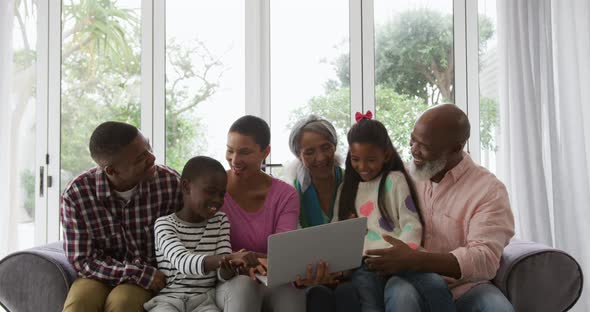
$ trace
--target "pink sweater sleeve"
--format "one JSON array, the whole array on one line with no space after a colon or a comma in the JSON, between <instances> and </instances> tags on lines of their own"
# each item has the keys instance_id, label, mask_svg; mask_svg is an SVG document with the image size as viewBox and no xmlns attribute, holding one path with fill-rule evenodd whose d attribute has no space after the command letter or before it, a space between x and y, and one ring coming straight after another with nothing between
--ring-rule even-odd
<instances>
[{"instance_id":1,"label":"pink sweater sleeve","mask_svg":"<svg viewBox=\"0 0 590 312\"><path fill-rule=\"evenodd\" d=\"M297 227L299 214L299 210L300 204L298 195L295 189L289 185L283 184L284 189L281 193L281 197L277 202L278 208L277 206L278 215L275 228L275 233L285 232L295 230Z\"/></svg>"},{"instance_id":2,"label":"pink sweater sleeve","mask_svg":"<svg viewBox=\"0 0 590 312\"><path fill-rule=\"evenodd\" d=\"M508 194L504 186L499 183L490 188L484 201L476 210L469 222L469 227L466 246L455 249L451 252L456 258L458 262L462 273L461 280L473 281L476 280L490 280L495 276L499 265L501 255L504 248L514 234L514 219L509 204Z\"/></svg>"}]
</instances>

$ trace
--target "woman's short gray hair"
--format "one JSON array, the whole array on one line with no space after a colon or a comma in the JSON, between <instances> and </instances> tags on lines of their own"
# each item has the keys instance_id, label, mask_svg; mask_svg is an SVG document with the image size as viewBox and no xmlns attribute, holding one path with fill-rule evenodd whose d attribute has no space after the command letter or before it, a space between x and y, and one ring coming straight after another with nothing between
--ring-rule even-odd
<instances>
[{"instance_id":1,"label":"woman's short gray hair","mask_svg":"<svg viewBox=\"0 0 590 312\"><path fill-rule=\"evenodd\" d=\"M313 132L323 136L324 137L335 146L337 145L337 134L335 129L333 125L328 121L318 116L314 115L310 115L305 118L298 121L293 127L289 137L289 146L292 153L298 158L299 158L301 150L300 142L302 136L305 131Z\"/></svg>"}]
</instances>

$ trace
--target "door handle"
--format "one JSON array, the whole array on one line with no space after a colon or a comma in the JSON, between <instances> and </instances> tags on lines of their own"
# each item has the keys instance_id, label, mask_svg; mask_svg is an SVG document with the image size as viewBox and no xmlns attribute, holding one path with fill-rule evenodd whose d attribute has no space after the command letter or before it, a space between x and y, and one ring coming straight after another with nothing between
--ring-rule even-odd
<instances>
[{"instance_id":1,"label":"door handle","mask_svg":"<svg viewBox=\"0 0 590 312\"><path fill-rule=\"evenodd\" d=\"M43 197L44 195L44 166L40 166L39 171L39 182L40 180L39 189L39 197Z\"/></svg>"}]
</instances>

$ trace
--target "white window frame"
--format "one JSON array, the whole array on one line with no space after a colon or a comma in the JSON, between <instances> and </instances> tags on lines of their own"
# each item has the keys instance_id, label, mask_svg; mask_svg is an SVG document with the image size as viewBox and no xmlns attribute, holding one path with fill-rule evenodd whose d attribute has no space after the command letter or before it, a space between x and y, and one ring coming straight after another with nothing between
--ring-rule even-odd
<instances>
[{"instance_id":1,"label":"white window frame","mask_svg":"<svg viewBox=\"0 0 590 312\"><path fill-rule=\"evenodd\" d=\"M166 6L164 0L142 0L141 5L141 121L142 132L149 138L157 162L164 164L166 161L166 105L165 83L166 65Z\"/></svg>"},{"instance_id":2,"label":"white window frame","mask_svg":"<svg viewBox=\"0 0 590 312\"><path fill-rule=\"evenodd\" d=\"M479 32L478 19L478 1L474 0L454 0L453 12L454 22L454 47L455 69L455 104L461 108L468 116L471 126L471 133L470 138L465 148L475 162L480 164L480 127L479 104L479 60L478 49L479 41L478 36Z\"/></svg>"},{"instance_id":3,"label":"white window frame","mask_svg":"<svg viewBox=\"0 0 590 312\"><path fill-rule=\"evenodd\" d=\"M61 2L46 0L48 3L48 25L47 29L48 37L48 52L47 81L44 83L48 86L47 101L48 105L47 110L48 113L47 118L48 129L47 134L47 164L46 185L47 203L46 226L46 242L53 242L61 239L60 226L60 185L61 173L60 175L61 163L60 155L61 147L61 45L62 41L61 32L61 24L62 7Z\"/></svg>"},{"instance_id":4,"label":"white window frame","mask_svg":"<svg viewBox=\"0 0 590 312\"><path fill-rule=\"evenodd\" d=\"M468 150L472 159L477 163L481 162L480 122L479 93L479 29L478 6L478 1L469 0L465 0L466 36L466 55L467 79L466 83L467 91L467 106L466 110L471 126L471 133L468 145Z\"/></svg>"},{"instance_id":5,"label":"white window frame","mask_svg":"<svg viewBox=\"0 0 590 312\"><path fill-rule=\"evenodd\" d=\"M374 15L374 0L363 0L361 9L362 19L361 31L362 39L361 37L362 56L361 60L362 72L362 105L361 109L352 111L351 116L354 120L354 113L357 111L364 113L369 110L377 116L375 100L375 36L374 32L375 28Z\"/></svg>"},{"instance_id":6,"label":"white window frame","mask_svg":"<svg viewBox=\"0 0 590 312\"><path fill-rule=\"evenodd\" d=\"M37 43L36 47L37 51L36 68L37 73L36 80L36 129L35 162L36 166L35 183L35 193L34 241L35 245L44 244L47 240L47 224L48 208L47 179L48 164L46 164L46 158L48 146L48 138L47 134L48 128L48 96L49 90L48 81L49 53L48 55L49 35L48 27L49 21L49 3L46 1L39 1L37 8Z\"/></svg>"},{"instance_id":7,"label":"white window frame","mask_svg":"<svg viewBox=\"0 0 590 312\"><path fill-rule=\"evenodd\" d=\"M154 5L153 0L142 0L141 5L141 78L140 125L142 132L149 140L152 145L154 142L154 122L153 118L154 114L153 96L154 88L154 50L153 52L154 42L153 36L154 30ZM162 159L157 156L159 162Z\"/></svg>"},{"instance_id":8,"label":"white window frame","mask_svg":"<svg viewBox=\"0 0 590 312\"><path fill-rule=\"evenodd\" d=\"M166 162L166 95L165 91L166 59L166 9L165 0L152 0L154 4L153 9L153 28L152 32L153 40L153 44L152 48L153 54L153 97L152 101L153 105L153 147L156 158L162 163Z\"/></svg>"},{"instance_id":9,"label":"white window frame","mask_svg":"<svg viewBox=\"0 0 590 312\"><path fill-rule=\"evenodd\" d=\"M245 10L245 92L245 114L258 116L270 123L271 110L270 99L271 95L270 68L270 4L270 0L253 0L251 1L246 1Z\"/></svg>"}]
</instances>

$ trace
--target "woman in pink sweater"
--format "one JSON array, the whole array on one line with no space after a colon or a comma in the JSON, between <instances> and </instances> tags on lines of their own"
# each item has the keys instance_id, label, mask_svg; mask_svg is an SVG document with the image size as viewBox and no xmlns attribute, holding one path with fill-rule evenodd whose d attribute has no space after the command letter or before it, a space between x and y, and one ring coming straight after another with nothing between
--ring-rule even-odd
<instances>
[{"instance_id":1,"label":"woman in pink sweater","mask_svg":"<svg viewBox=\"0 0 590 312\"><path fill-rule=\"evenodd\" d=\"M232 247L236 250L244 249L263 253L267 253L267 239L269 235L296 229L299 215L299 199L296 190L286 183L267 174L261 170L262 162L270 154L270 130L268 124L260 118L248 115L240 118L233 123L228 134L226 157L229 165L227 190L221 210L226 213L231 225L230 239ZM241 276L219 286L217 292L218 300L225 300L226 311L231 311L233 306L239 311L252 310L260 311L260 303L265 311L305 311L305 292L289 285L271 289L245 276Z\"/></svg>"}]
</instances>

